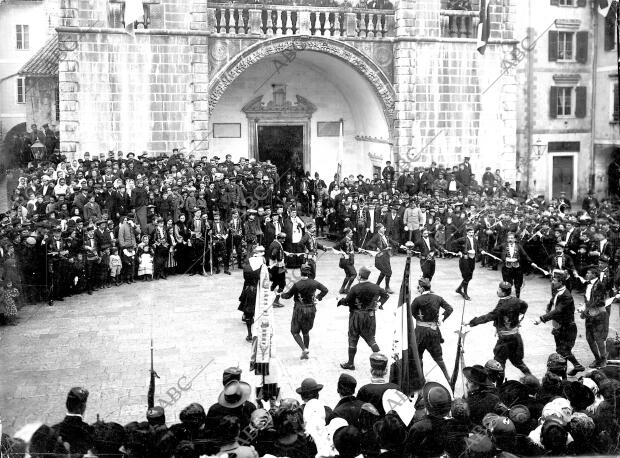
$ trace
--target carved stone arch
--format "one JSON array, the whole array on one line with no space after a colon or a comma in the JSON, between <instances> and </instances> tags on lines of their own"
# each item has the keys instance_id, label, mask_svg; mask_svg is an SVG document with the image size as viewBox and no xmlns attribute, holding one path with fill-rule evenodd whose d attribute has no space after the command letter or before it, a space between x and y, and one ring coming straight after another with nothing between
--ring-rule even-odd
<instances>
[{"instance_id":1,"label":"carved stone arch","mask_svg":"<svg viewBox=\"0 0 620 458\"><path fill-rule=\"evenodd\" d=\"M209 116L213 113L214 108L226 90L238 76L252 65L267 57L284 52L311 51L324 53L337 58L350 65L364 78L369 82L382 104L382 108L391 133L393 127L395 103L396 98L394 88L381 68L362 52L349 44L323 37L309 36L283 36L259 42L245 49L232 59L221 69L216 73L209 85Z\"/></svg>"}]
</instances>

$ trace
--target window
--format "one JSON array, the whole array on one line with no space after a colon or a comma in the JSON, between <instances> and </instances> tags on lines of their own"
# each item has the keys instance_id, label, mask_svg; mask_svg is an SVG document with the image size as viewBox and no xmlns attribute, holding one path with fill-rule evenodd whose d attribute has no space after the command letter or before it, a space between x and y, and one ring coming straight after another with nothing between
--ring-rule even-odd
<instances>
[{"instance_id":1,"label":"window","mask_svg":"<svg viewBox=\"0 0 620 458\"><path fill-rule=\"evenodd\" d=\"M18 77L16 81L17 81L17 102L18 104L22 104L26 103L25 94L25 78L21 77Z\"/></svg>"},{"instance_id":2,"label":"window","mask_svg":"<svg viewBox=\"0 0 620 458\"><path fill-rule=\"evenodd\" d=\"M574 6L575 3L574 0L559 0L558 6Z\"/></svg>"},{"instance_id":3,"label":"window","mask_svg":"<svg viewBox=\"0 0 620 458\"><path fill-rule=\"evenodd\" d=\"M570 61L574 60L574 46L575 42L574 37L575 36L574 32L558 32L558 52L557 56L559 61Z\"/></svg>"},{"instance_id":4,"label":"window","mask_svg":"<svg viewBox=\"0 0 620 458\"><path fill-rule=\"evenodd\" d=\"M556 112L558 117L565 117L572 116L572 108L574 104L572 100L573 92L572 88L568 87L559 87L557 93L557 108Z\"/></svg>"},{"instance_id":5,"label":"window","mask_svg":"<svg viewBox=\"0 0 620 458\"><path fill-rule=\"evenodd\" d=\"M610 104L611 109L611 117L610 121L615 123L620 122L620 104L618 90L618 82L612 82L612 88L611 95L613 99Z\"/></svg>"},{"instance_id":6,"label":"window","mask_svg":"<svg viewBox=\"0 0 620 458\"><path fill-rule=\"evenodd\" d=\"M585 118L587 105L587 88L583 86L572 87L568 86L552 86L550 89L550 118Z\"/></svg>"},{"instance_id":7,"label":"window","mask_svg":"<svg viewBox=\"0 0 620 458\"><path fill-rule=\"evenodd\" d=\"M17 24L16 27L16 49L21 50L29 50L29 25L21 25Z\"/></svg>"}]
</instances>

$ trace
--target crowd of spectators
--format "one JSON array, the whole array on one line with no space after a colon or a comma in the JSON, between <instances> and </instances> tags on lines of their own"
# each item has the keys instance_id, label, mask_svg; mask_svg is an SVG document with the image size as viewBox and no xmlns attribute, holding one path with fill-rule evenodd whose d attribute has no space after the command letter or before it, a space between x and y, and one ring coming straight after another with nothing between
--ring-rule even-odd
<instances>
[{"instance_id":1,"label":"crowd of spectators","mask_svg":"<svg viewBox=\"0 0 620 458\"><path fill-rule=\"evenodd\" d=\"M388 380L388 357L374 352L370 358L370 382L358 387L358 381L349 374L341 374L335 386L325 387L312 378L303 380L292 398L289 393L250 402L252 387L241 379L241 370L235 367L224 370L222 390L216 402L207 409L195 401L181 411L178 424L167 424L164 407L155 406L147 410L145 419L139 418L123 426L112 419L100 419L89 425L85 420L89 390L78 387L71 389L66 400L67 417L55 425L36 423L26 426L12 437L2 435L2 452L4 457L24 456L28 452L33 457L80 457L197 458L201 456L221 456L243 458L266 456L301 458L320 457L440 457L583 456L604 455L617 456L620 428L617 406L620 395L617 367L608 366L602 369L589 371L579 380L567 381L565 359L556 353L549 355L546 372L541 380L530 374L519 380L504 380L502 367L494 360L462 369L465 397L453 397L451 390L436 382L426 382L423 389L408 396ZM336 390L341 400L334 406L326 406L319 397L323 389Z\"/></svg>"},{"instance_id":2,"label":"crowd of spectators","mask_svg":"<svg viewBox=\"0 0 620 458\"><path fill-rule=\"evenodd\" d=\"M520 194L488 166L479 185L468 158L452 167L434 163L397 174L389 160L380 175L336 177L328 184L316 173L312 176L298 163L279 173L275 165L242 158L235 164L230 157L209 159L179 152L153 157L115 152L68 160L56 150L40 160L30 160L26 166L12 172L18 183L10 194L10 208L0 219L1 322L15 323L16 311L23 304L47 301L50 305L64 297L141 280L164 279L173 274L231 273L232 268L241 267L252 244L269 245L281 230L287 233L284 250L293 253L304 252L299 239L304 230L304 221L314 220L318 235L338 241L347 227L353 231L356 247L364 247L380 222L395 249L408 240L417 241L425 228L443 249L451 251L453 241L464 235L466 225L474 225L480 244L490 253L504 242L509 231L514 233L538 266L545 266L556 242L564 242L575 261L577 274L602 260L609 266L609 290L617 288L615 272L619 257L618 228L613 207L606 200L601 203L591 194L586 197L580 210L571 212L571 202L564 196L547 202L543 196L529 197ZM600 254L594 245L609 239L609 251ZM489 268L498 269L491 258L484 256L479 260Z\"/></svg>"}]
</instances>

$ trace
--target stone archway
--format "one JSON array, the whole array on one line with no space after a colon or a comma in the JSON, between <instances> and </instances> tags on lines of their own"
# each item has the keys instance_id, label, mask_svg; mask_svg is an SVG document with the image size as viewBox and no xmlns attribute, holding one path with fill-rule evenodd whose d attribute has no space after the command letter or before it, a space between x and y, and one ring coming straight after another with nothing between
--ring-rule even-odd
<instances>
[{"instance_id":1,"label":"stone archway","mask_svg":"<svg viewBox=\"0 0 620 458\"><path fill-rule=\"evenodd\" d=\"M322 37L310 36L284 36L265 41L261 41L249 47L240 53L215 74L209 85L209 116L213 113L214 108L230 84L242 73L252 65L264 58L278 54L294 53L301 51L312 51L324 53L342 60L352 67L369 82L382 105L382 109L391 132L393 127L395 103L396 98L394 88L385 74L374 62L363 53L352 46L343 42Z\"/></svg>"}]
</instances>

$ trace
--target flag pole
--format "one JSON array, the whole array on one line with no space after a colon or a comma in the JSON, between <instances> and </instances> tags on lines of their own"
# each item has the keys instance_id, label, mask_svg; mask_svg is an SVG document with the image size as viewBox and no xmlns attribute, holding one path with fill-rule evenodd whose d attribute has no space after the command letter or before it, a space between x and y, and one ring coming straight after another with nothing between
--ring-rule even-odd
<instances>
[{"instance_id":1,"label":"flag pole","mask_svg":"<svg viewBox=\"0 0 620 458\"><path fill-rule=\"evenodd\" d=\"M155 378L159 378L158 374L154 371L154 355L153 322L153 302L151 299L151 309L150 332L150 379L148 392L147 397L147 406L149 409L154 407L155 380Z\"/></svg>"}]
</instances>

